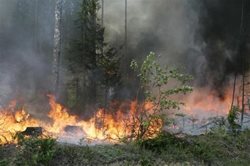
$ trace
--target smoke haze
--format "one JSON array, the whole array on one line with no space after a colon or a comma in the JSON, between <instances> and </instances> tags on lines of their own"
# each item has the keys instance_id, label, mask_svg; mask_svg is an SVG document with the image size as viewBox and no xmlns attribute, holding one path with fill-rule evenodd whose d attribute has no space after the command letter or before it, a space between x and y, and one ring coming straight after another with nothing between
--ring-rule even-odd
<instances>
[{"instance_id":1,"label":"smoke haze","mask_svg":"<svg viewBox=\"0 0 250 166\"><path fill-rule=\"evenodd\" d=\"M134 58L140 60L144 57L151 51L153 51L160 55L162 64L175 64L184 68L194 76L196 86L209 86L220 91L224 85L227 85L231 76L236 70L234 62L236 57L240 24L241 10L241 1L237 0L207 0L203 1L197 0L128 0L128 56L124 57L125 61L122 67L124 73L128 72L130 60ZM0 0L0 36L0 54L1 58L0 67L0 91L1 103L19 94L24 94L27 96L38 89L41 91L49 91L51 88L51 67L53 44L54 22L54 2L50 0L38 0L38 7L29 0ZM106 41L118 45L122 45L124 41L124 0L105 0L105 13ZM72 6L64 6L65 11ZM71 0L65 0L66 5ZM72 9L71 12L78 12Z\"/></svg>"},{"instance_id":2,"label":"smoke haze","mask_svg":"<svg viewBox=\"0 0 250 166\"><path fill-rule=\"evenodd\" d=\"M196 0L187 1L181 0L157 0L153 1L145 0L138 0L134 1L128 1L128 19L129 57L141 59L151 51L161 55L161 62L165 64L174 64L184 67L188 72L194 76L196 86L208 86L214 89L217 89L219 93L223 93L223 87L226 87L230 81L231 76L238 70L235 66L240 66L236 60L237 56L237 51L240 33L241 13L242 2L235 0L220 0L222 1L211 0L202 1ZM105 0L105 25L107 28L108 39L115 43L119 40L123 39L124 31L124 1Z\"/></svg>"}]
</instances>

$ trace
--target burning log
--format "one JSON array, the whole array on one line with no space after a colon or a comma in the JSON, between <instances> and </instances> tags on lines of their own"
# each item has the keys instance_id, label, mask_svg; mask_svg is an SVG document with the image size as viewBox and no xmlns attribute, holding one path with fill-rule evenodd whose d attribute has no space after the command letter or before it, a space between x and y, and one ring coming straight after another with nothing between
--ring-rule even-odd
<instances>
[{"instance_id":1,"label":"burning log","mask_svg":"<svg viewBox=\"0 0 250 166\"><path fill-rule=\"evenodd\" d=\"M26 136L37 137L42 135L42 127L27 127L25 131L24 131L20 133Z\"/></svg>"}]
</instances>

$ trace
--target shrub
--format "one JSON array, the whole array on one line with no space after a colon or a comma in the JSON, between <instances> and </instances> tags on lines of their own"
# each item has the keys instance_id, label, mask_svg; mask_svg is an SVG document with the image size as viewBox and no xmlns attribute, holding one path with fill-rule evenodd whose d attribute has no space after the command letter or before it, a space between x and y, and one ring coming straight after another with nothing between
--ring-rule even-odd
<instances>
[{"instance_id":1,"label":"shrub","mask_svg":"<svg viewBox=\"0 0 250 166\"><path fill-rule=\"evenodd\" d=\"M235 106L233 106L231 110L229 112L227 119L230 126L230 128L234 134L240 127L240 125L236 123L238 122L236 122L238 119L238 115L240 111L240 108L239 108Z\"/></svg>"},{"instance_id":2,"label":"shrub","mask_svg":"<svg viewBox=\"0 0 250 166\"><path fill-rule=\"evenodd\" d=\"M156 54L151 52L146 58L140 66L134 59L131 63L131 68L139 75L137 75L140 82L140 85L137 91L137 95L141 94L145 97L145 102L141 104L137 104L136 108L137 108L135 116L135 124L136 128L134 133L132 133L132 137L136 140L142 140L156 136L161 132L161 127L159 130L159 126L163 127L167 119L166 112L169 110L178 109L183 103L173 98L177 95L181 94L185 94L192 91L191 87L186 84L191 80L191 76L180 73L178 69L169 69L167 66L163 67L158 63ZM145 103L151 103L152 105L149 112L145 108ZM170 82L174 83L174 85L170 86ZM135 97L138 99L138 96Z\"/></svg>"},{"instance_id":3,"label":"shrub","mask_svg":"<svg viewBox=\"0 0 250 166\"><path fill-rule=\"evenodd\" d=\"M29 138L19 137L18 147L18 151L15 159L14 162L17 165L24 166L43 165L48 165L49 163L52 159L55 153L55 150L56 140L51 138L39 138L33 137Z\"/></svg>"},{"instance_id":4,"label":"shrub","mask_svg":"<svg viewBox=\"0 0 250 166\"><path fill-rule=\"evenodd\" d=\"M188 142L184 139L183 138L179 138L172 134L164 132L162 132L155 138L146 140L139 142L140 147L142 147L149 150L156 152L160 152L165 150L171 146L173 147L182 149L188 146Z\"/></svg>"}]
</instances>

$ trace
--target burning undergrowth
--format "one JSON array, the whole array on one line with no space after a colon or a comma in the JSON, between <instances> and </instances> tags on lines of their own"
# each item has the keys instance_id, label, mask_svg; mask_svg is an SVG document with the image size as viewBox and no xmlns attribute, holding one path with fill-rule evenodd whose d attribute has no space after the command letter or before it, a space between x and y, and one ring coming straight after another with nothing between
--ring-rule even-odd
<instances>
[{"instance_id":1,"label":"burning undergrowth","mask_svg":"<svg viewBox=\"0 0 250 166\"><path fill-rule=\"evenodd\" d=\"M24 106L18 104L18 101L12 100L6 108L1 108L0 113L0 144L12 143L16 143L15 135L18 133L22 133L26 135L33 136L35 134L46 136L50 136L59 140L57 141L77 144L80 143L94 144L103 143L116 143L122 141L130 141L140 138L152 138L158 135L164 126L163 121L159 118L152 120L147 124L141 119L146 111L149 116L154 114L155 105L151 102L145 102L129 101L123 102L115 101L110 103L109 108L106 109L102 108L97 109L93 116L88 119L84 119L77 115L70 112L71 111L59 103L57 103L54 95L48 95L48 101L50 106L50 110L47 114L49 121L34 117L30 115ZM200 120L208 119L209 117L218 116L225 116L227 115L231 105L231 97L232 95L230 89L226 90L224 96L220 96L212 90L197 88L187 96L184 97L185 104L180 109L185 115ZM148 125L147 130L143 130L143 126ZM175 113L177 111L171 111Z\"/></svg>"},{"instance_id":2,"label":"burning undergrowth","mask_svg":"<svg viewBox=\"0 0 250 166\"><path fill-rule=\"evenodd\" d=\"M185 103L183 107L184 113L188 115L192 116L198 119L208 118L209 117L222 116L226 116L228 113L230 109L232 102L232 91L229 87L222 93L224 94L220 94L216 91L209 88L196 88L196 89L184 99Z\"/></svg>"},{"instance_id":3,"label":"burning undergrowth","mask_svg":"<svg viewBox=\"0 0 250 166\"><path fill-rule=\"evenodd\" d=\"M87 119L83 119L78 115L72 113L68 108L57 102L53 95L48 95L50 110L46 116L48 120L31 116L28 109L26 110L24 106L17 103L19 101L13 101L6 107L0 110L1 117L0 122L0 140L2 144L9 143L15 143L15 135L20 132L26 135L38 134L57 138L60 142L92 144L101 143L116 143L122 141L126 142L136 140L143 140L156 137L168 124L165 121L173 117L169 114L176 113L176 109L180 108L180 111L190 116L198 116L197 119L207 118L213 116L226 115L230 109L231 93L230 89L226 90L223 95L219 95L214 90L204 88L196 89L192 92L193 88L187 85L191 78L187 75L179 73L177 69L163 70L160 65L156 63L156 56L151 52L140 67L135 61L131 61L131 68L138 72L138 76L141 82L141 88L137 89L144 94L144 100L140 101L134 100L122 102L120 101L114 101L109 104L109 107L96 109L91 117ZM182 99L176 97L183 94ZM185 104L182 106L182 100ZM174 81L174 85L170 84Z\"/></svg>"},{"instance_id":4,"label":"burning undergrowth","mask_svg":"<svg viewBox=\"0 0 250 166\"><path fill-rule=\"evenodd\" d=\"M18 107L16 101L12 101L6 108L2 108L0 112L1 116L0 123L0 144L15 143L15 135L20 132L25 134L32 135L32 132L28 132L27 130L35 130L41 128L43 128L42 135L57 138L59 141L71 143L79 143L79 141L83 141L87 143L114 143L122 140L132 140L137 138L143 132L140 136L146 138L151 138L156 136L161 131L162 125L162 121L158 119L149 122L146 131L141 131L142 123L140 114L141 114L145 111L151 114L154 106L150 102L140 103L140 104L136 101L126 102L117 110L112 112L107 109L98 109L94 115L94 116L87 120L82 120L76 115L71 114L69 110L62 105L56 102L54 95L48 95L50 107L50 110L47 115L51 121L49 122L34 118L22 107Z\"/></svg>"}]
</instances>

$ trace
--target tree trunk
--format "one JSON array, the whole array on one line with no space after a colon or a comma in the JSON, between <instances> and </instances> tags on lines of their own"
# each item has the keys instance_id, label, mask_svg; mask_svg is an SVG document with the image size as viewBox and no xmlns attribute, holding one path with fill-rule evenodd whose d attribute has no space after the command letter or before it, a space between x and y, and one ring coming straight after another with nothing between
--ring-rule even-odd
<instances>
[{"instance_id":1,"label":"tree trunk","mask_svg":"<svg viewBox=\"0 0 250 166\"><path fill-rule=\"evenodd\" d=\"M124 41L125 45L124 43L125 47L125 58L127 56L128 42L128 37L127 39L128 35L128 31L127 20L127 13L128 15L127 11L128 7L127 0L125 0L125 43Z\"/></svg>"},{"instance_id":2,"label":"tree trunk","mask_svg":"<svg viewBox=\"0 0 250 166\"><path fill-rule=\"evenodd\" d=\"M90 96L90 101L89 99L90 104L95 104L97 100L97 85L96 81L97 81L96 77L97 59L96 47L97 33L96 16L96 7L93 7L92 11L93 10L94 10L92 14L93 14L91 19L92 29L93 27L92 32L90 49L90 55L93 56L92 67L91 71L90 72L90 76L89 80L90 82L90 86L89 91L91 95ZM92 3L94 3L95 4L94 0Z\"/></svg>"},{"instance_id":3,"label":"tree trunk","mask_svg":"<svg viewBox=\"0 0 250 166\"><path fill-rule=\"evenodd\" d=\"M59 90L60 76L60 67L61 49L61 26L62 8L62 0L57 0L55 6L55 21L54 38L54 42L53 59L53 91L56 97L58 97Z\"/></svg>"}]
</instances>

